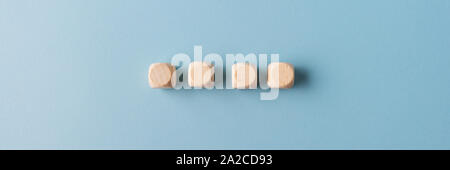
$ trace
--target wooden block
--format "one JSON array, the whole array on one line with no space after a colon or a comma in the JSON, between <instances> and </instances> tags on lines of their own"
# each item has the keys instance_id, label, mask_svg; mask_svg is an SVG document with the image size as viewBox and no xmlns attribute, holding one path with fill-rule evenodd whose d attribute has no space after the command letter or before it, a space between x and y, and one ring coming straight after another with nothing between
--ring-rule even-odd
<instances>
[{"instance_id":1,"label":"wooden block","mask_svg":"<svg viewBox=\"0 0 450 170\"><path fill-rule=\"evenodd\" d=\"M190 63L188 71L188 82L189 86L194 87L203 87L207 88L215 86L214 85L214 66L205 62L200 62L196 61Z\"/></svg>"},{"instance_id":2,"label":"wooden block","mask_svg":"<svg viewBox=\"0 0 450 170\"><path fill-rule=\"evenodd\" d=\"M255 66L251 64L247 63L237 63L233 65L232 66L232 87L236 89L241 89L256 88L257 86L257 71Z\"/></svg>"},{"instance_id":3,"label":"wooden block","mask_svg":"<svg viewBox=\"0 0 450 170\"><path fill-rule=\"evenodd\" d=\"M148 78L149 80L149 85L153 88L172 88L171 77L172 77L172 73L176 71L175 67L168 63L153 63L149 68Z\"/></svg>"},{"instance_id":4,"label":"wooden block","mask_svg":"<svg viewBox=\"0 0 450 170\"><path fill-rule=\"evenodd\" d=\"M280 63L273 63L269 64L268 69L268 86L271 88L290 88L293 86L294 82L294 77L295 77L293 64L292 65L288 63L278 62ZM278 69L278 78L277 80L276 69Z\"/></svg>"}]
</instances>

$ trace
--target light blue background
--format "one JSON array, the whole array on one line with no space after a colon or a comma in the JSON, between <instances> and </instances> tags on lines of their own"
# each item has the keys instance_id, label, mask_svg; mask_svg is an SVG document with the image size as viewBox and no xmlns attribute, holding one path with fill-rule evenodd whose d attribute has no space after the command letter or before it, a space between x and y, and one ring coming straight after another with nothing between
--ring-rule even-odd
<instances>
[{"instance_id":1,"label":"light blue background","mask_svg":"<svg viewBox=\"0 0 450 170\"><path fill-rule=\"evenodd\" d=\"M450 149L450 0L338 0L270 1L219 1L57 0L24 1L20 0L0 0L0 149ZM147 82L147 68L153 62L168 62L175 53L186 53L192 56L194 45L202 45L204 54L215 52L223 56L228 53L280 53L280 60L292 63L297 68L304 70L307 78L291 90L283 90L276 101L259 101L259 91L225 90L162 90L149 88Z\"/></svg>"}]
</instances>

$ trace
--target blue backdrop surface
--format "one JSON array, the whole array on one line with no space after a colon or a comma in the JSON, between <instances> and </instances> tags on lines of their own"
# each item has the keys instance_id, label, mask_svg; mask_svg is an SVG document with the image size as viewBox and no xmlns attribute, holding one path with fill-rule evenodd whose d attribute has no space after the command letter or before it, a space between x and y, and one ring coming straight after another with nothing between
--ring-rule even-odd
<instances>
[{"instance_id":1,"label":"blue backdrop surface","mask_svg":"<svg viewBox=\"0 0 450 170\"><path fill-rule=\"evenodd\" d=\"M197 0L193 1L103 0L0 0L0 149L450 149L450 0L362 0L236 1ZM259 91L229 90L162 90L148 88L147 71L149 64L157 62L168 62L175 53L187 53L192 57L194 45L202 45L204 54L214 52L223 56L228 53L279 53L281 61L290 62L304 74L304 79L292 89L281 91L276 101L259 101Z\"/></svg>"}]
</instances>

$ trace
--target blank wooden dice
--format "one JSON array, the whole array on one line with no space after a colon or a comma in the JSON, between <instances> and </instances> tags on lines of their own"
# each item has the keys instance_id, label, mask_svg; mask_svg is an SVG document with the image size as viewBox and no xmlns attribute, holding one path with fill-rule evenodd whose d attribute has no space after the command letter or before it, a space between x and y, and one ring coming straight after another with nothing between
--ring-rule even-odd
<instances>
[{"instance_id":1,"label":"blank wooden dice","mask_svg":"<svg viewBox=\"0 0 450 170\"><path fill-rule=\"evenodd\" d=\"M172 79L172 73L175 72L175 67L170 64L166 63L154 63L149 67L149 71L148 75L149 85L153 88L172 88L171 77Z\"/></svg>"},{"instance_id":2,"label":"blank wooden dice","mask_svg":"<svg viewBox=\"0 0 450 170\"><path fill-rule=\"evenodd\" d=\"M278 63L273 63L269 64L267 71L268 73L268 80L267 80L269 88L289 88L293 87L295 74L294 73L294 68L291 64L287 63L280 62ZM277 68L278 70L278 75L277 72Z\"/></svg>"},{"instance_id":3,"label":"blank wooden dice","mask_svg":"<svg viewBox=\"0 0 450 170\"><path fill-rule=\"evenodd\" d=\"M190 63L188 71L188 82L189 86L193 87L202 88L202 87L209 88L214 86L214 68L212 65L205 62L196 62L198 61Z\"/></svg>"},{"instance_id":4,"label":"blank wooden dice","mask_svg":"<svg viewBox=\"0 0 450 170\"><path fill-rule=\"evenodd\" d=\"M257 85L257 71L255 66L251 64L247 63L237 63L233 65L232 66L232 88L241 89L247 89L249 88L256 89Z\"/></svg>"}]
</instances>

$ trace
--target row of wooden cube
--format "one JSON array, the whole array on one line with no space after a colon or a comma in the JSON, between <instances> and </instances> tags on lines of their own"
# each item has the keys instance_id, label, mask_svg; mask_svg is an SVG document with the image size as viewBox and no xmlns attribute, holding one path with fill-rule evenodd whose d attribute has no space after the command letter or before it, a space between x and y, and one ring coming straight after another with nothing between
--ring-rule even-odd
<instances>
[{"instance_id":1,"label":"row of wooden cube","mask_svg":"<svg viewBox=\"0 0 450 170\"><path fill-rule=\"evenodd\" d=\"M271 88L290 88L293 86L295 77L294 68L290 63L278 62L269 64L267 71L267 85ZM206 87L206 88L214 86L214 66L205 62L193 62L189 64L188 75L188 84L192 87ZM232 87L236 89L248 89L250 88L255 89L257 85L257 70L254 65L247 63L237 63L232 66ZM168 63L155 63L150 66L148 75L149 83L152 88L172 88L172 75L176 70L174 66Z\"/></svg>"}]
</instances>

